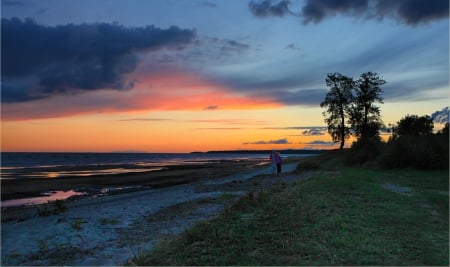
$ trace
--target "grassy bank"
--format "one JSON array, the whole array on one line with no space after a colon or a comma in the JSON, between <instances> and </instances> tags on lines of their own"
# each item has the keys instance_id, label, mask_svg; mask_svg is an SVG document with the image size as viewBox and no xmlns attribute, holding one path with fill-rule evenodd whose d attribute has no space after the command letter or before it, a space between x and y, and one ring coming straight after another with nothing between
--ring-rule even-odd
<instances>
[{"instance_id":1,"label":"grassy bank","mask_svg":"<svg viewBox=\"0 0 450 267\"><path fill-rule=\"evenodd\" d=\"M341 168L338 160L334 157L321 156L316 158L314 162L304 163L302 170L306 168L317 170L317 175L290 186L281 186L273 189L269 192L254 192L242 198L213 219L199 224L180 235L164 241L151 252L142 252L128 262L132 265L409 265L449 265L449 224L448 171L382 170L371 170L355 168Z\"/></svg>"}]
</instances>

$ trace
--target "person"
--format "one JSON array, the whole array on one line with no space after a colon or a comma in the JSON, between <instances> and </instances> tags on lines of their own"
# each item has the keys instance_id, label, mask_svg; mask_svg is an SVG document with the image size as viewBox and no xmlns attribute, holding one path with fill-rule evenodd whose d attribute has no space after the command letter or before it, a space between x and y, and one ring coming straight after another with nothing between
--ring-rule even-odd
<instances>
[{"instance_id":1,"label":"person","mask_svg":"<svg viewBox=\"0 0 450 267\"><path fill-rule=\"evenodd\" d=\"M271 174L275 175L276 173L276 154L274 150L272 150L270 154L270 158L271 170Z\"/></svg>"},{"instance_id":2,"label":"person","mask_svg":"<svg viewBox=\"0 0 450 267\"><path fill-rule=\"evenodd\" d=\"M277 175L281 175L281 166L282 160L281 156L279 152L276 152L275 157L276 166L277 170Z\"/></svg>"}]
</instances>

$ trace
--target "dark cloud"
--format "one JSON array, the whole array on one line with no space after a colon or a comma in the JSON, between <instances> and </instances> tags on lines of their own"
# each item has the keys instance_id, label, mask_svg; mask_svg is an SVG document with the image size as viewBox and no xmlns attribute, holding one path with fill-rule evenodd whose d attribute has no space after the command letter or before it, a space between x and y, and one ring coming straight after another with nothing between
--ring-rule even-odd
<instances>
[{"instance_id":1,"label":"dark cloud","mask_svg":"<svg viewBox=\"0 0 450 267\"><path fill-rule=\"evenodd\" d=\"M1 29L2 33L1 46L2 102L18 102L41 98L56 94L71 94L83 91L109 88L107 89L125 90L133 87L132 83L124 84L123 75L133 71L137 63L136 53L140 52L160 50L166 48L179 49L195 40L195 32L173 26L167 29L160 29L152 26L129 28L116 24L95 24L69 25L50 27L40 25L29 19L22 21L16 18L2 20Z\"/></svg>"},{"instance_id":2,"label":"dark cloud","mask_svg":"<svg viewBox=\"0 0 450 267\"><path fill-rule=\"evenodd\" d=\"M210 111L217 110L218 108L218 106L216 105L210 105L212 106L208 106L204 108L203 109L203 110Z\"/></svg>"},{"instance_id":3,"label":"dark cloud","mask_svg":"<svg viewBox=\"0 0 450 267\"><path fill-rule=\"evenodd\" d=\"M301 14L305 23L313 22L318 23L328 16L334 16L338 14L342 14L357 17L382 19L385 17L392 17L400 21L410 25L415 25L437 19L449 18L449 0L443 0L428 1L418 0L404 0L400 1L384 0L307 0Z\"/></svg>"},{"instance_id":4,"label":"dark cloud","mask_svg":"<svg viewBox=\"0 0 450 267\"><path fill-rule=\"evenodd\" d=\"M339 13L347 14L352 15L360 15L363 11L367 9L368 4L368 0L307 0L305 5L302 11L302 16L304 19L304 23L312 22L317 23L324 19L327 15L335 15Z\"/></svg>"},{"instance_id":5,"label":"dark cloud","mask_svg":"<svg viewBox=\"0 0 450 267\"><path fill-rule=\"evenodd\" d=\"M288 45L284 48L287 49L289 49L297 51L301 50L300 49L296 44L292 43Z\"/></svg>"},{"instance_id":6,"label":"dark cloud","mask_svg":"<svg viewBox=\"0 0 450 267\"><path fill-rule=\"evenodd\" d=\"M316 136L325 135L326 131L326 128L322 127L320 128L313 128L306 130L305 129L302 133L302 135L309 136Z\"/></svg>"},{"instance_id":7,"label":"dark cloud","mask_svg":"<svg viewBox=\"0 0 450 267\"><path fill-rule=\"evenodd\" d=\"M382 0L375 1L376 5L376 15L382 18L388 15L392 15L395 17L408 24L413 25L438 19L449 18L449 0L435 0L431 1L417 0L404 0L400 1Z\"/></svg>"},{"instance_id":8,"label":"dark cloud","mask_svg":"<svg viewBox=\"0 0 450 267\"><path fill-rule=\"evenodd\" d=\"M339 14L367 19L382 19L386 17L391 17L409 25L415 25L438 19L449 18L449 0L435 0L431 1L421 0L402 0L398 1L392 0L306 0L301 10L296 12L289 9L289 1L284 1L276 2L269 0L263 1L249 1L249 8L253 15L260 18L272 16L296 15L302 18L305 24L312 23L318 23L330 16L335 16Z\"/></svg>"},{"instance_id":9,"label":"dark cloud","mask_svg":"<svg viewBox=\"0 0 450 267\"><path fill-rule=\"evenodd\" d=\"M258 17L265 17L276 16L281 17L285 15L293 14L289 9L289 7L290 1L286 0L278 1L278 2L270 0L265 0L263 1L250 1L249 4L249 8L253 15L254 15Z\"/></svg>"},{"instance_id":10,"label":"dark cloud","mask_svg":"<svg viewBox=\"0 0 450 267\"><path fill-rule=\"evenodd\" d=\"M285 127L264 127L260 129L271 130L309 130L313 128L322 129L326 129L326 127L314 126L315 127L307 126L289 126Z\"/></svg>"},{"instance_id":11,"label":"dark cloud","mask_svg":"<svg viewBox=\"0 0 450 267\"><path fill-rule=\"evenodd\" d=\"M249 49L250 47L249 45L232 40L226 40L224 44L221 48L222 51L225 52L239 52L246 49Z\"/></svg>"},{"instance_id":12,"label":"dark cloud","mask_svg":"<svg viewBox=\"0 0 450 267\"><path fill-rule=\"evenodd\" d=\"M336 143L331 141L324 141L320 140L317 140L313 141L304 143L300 143L300 144L304 144L308 145L312 147L317 146L327 146L331 147L336 145Z\"/></svg>"},{"instance_id":13,"label":"dark cloud","mask_svg":"<svg viewBox=\"0 0 450 267\"><path fill-rule=\"evenodd\" d=\"M243 143L244 145L247 144L255 144L259 145L274 144L292 144L286 139L288 138L284 138L282 139L275 140L263 141L247 142Z\"/></svg>"}]
</instances>

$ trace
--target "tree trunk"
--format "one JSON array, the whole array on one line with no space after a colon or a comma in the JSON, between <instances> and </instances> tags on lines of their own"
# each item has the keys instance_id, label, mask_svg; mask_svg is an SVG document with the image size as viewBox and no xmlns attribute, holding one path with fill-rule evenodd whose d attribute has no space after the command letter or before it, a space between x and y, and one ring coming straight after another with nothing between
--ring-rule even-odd
<instances>
[{"instance_id":1,"label":"tree trunk","mask_svg":"<svg viewBox=\"0 0 450 267\"><path fill-rule=\"evenodd\" d=\"M343 108L341 106L341 134L340 132L341 137L340 137L341 139L340 150L342 150L344 146L345 140L345 117Z\"/></svg>"}]
</instances>

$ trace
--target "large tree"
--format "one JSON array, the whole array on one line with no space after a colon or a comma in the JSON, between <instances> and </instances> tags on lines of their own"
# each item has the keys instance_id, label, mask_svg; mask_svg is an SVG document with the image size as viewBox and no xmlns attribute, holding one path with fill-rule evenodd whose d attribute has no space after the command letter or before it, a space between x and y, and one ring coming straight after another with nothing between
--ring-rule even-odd
<instances>
[{"instance_id":1,"label":"large tree","mask_svg":"<svg viewBox=\"0 0 450 267\"><path fill-rule=\"evenodd\" d=\"M433 121L431 117L427 115L420 117L416 115L407 115L398 122L396 126L392 129L393 131L392 138L397 139L403 136L422 136L431 135L433 132L434 125Z\"/></svg>"},{"instance_id":2,"label":"large tree","mask_svg":"<svg viewBox=\"0 0 450 267\"><path fill-rule=\"evenodd\" d=\"M380 78L377 73L367 72L360 75L360 78L356 82L354 98L350 112L350 119L351 127L359 141L379 139L379 130L383 125L380 114L380 108L375 103L383 103L383 99L381 96L382 91L381 86L387 82Z\"/></svg>"},{"instance_id":3,"label":"large tree","mask_svg":"<svg viewBox=\"0 0 450 267\"><path fill-rule=\"evenodd\" d=\"M324 101L320 104L321 108L326 107L327 109L323 114L325 117L325 121L328 126L328 131L335 143L340 142L340 150L344 147L345 142L350 136L350 129L347 124L350 104L352 103L353 99L352 90L355 85L353 79L342 75L339 73L327 74L326 83L330 89L326 96Z\"/></svg>"}]
</instances>

